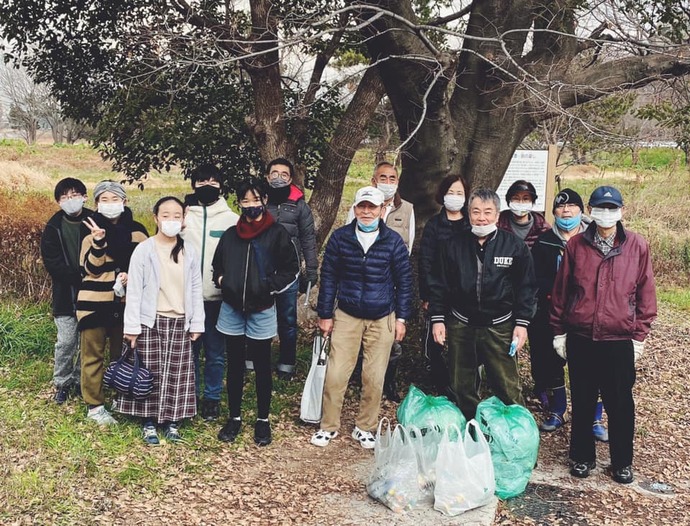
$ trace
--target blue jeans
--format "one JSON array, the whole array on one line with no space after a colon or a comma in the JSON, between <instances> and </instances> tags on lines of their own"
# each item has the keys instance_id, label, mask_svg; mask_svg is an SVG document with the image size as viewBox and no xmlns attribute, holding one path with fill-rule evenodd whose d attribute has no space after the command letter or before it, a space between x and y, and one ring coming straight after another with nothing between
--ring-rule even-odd
<instances>
[{"instance_id":1,"label":"blue jeans","mask_svg":"<svg viewBox=\"0 0 690 526\"><path fill-rule=\"evenodd\" d=\"M280 342L278 370L286 372L294 372L296 360L297 320L297 300L299 284L297 279L288 289L276 296L276 303L278 327L278 334Z\"/></svg>"},{"instance_id":2,"label":"blue jeans","mask_svg":"<svg viewBox=\"0 0 690 526\"><path fill-rule=\"evenodd\" d=\"M225 347L224 336L216 329L216 325L222 301L204 301L205 313L205 331L202 335L193 345L195 365L197 398L200 398L201 386L200 363L201 350L203 345L205 359L204 372L204 387L203 398L209 400L220 400L225 372Z\"/></svg>"}]
</instances>

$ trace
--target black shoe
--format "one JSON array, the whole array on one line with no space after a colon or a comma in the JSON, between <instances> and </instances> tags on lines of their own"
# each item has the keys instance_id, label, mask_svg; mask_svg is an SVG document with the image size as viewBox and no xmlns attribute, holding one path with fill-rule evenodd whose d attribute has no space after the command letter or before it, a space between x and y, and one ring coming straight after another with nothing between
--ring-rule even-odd
<instances>
[{"instance_id":1,"label":"black shoe","mask_svg":"<svg viewBox=\"0 0 690 526\"><path fill-rule=\"evenodd\" d=\"M215 421L219 416L220 402L217 400L203 399L201 402L200 416L206 421Z\"/></svg>"},{"instance_id":2,"label":"black shoe","mask_svg":"<svg viewBox=\"0 0 690 526\"><path fill-rule=\"evenodd\" d=\"M230 418L223 427L218 434L218 440L225 442L234 442L240 432L241 428L241 420Z\"/></svg>"},{"instance_id":3,"label":"black shoe","mask_svg":"<svg viewBox=\"0 0 690 526\"><path fill-rule=\"evenodd\" d=\"M626 466L628 467L621 468L613 471L613 480L619 483L624 484L629 484L633 482L634 476L632 466Z\"/></svg>"},{"instance_id":4,"label":"black shoe","mask_svg":"<svg viewBox=\"0 0 690 526\"><path fill-rule=\"evenodd\" d=\"M293 380L295 376L293 372L280 371L276 371L276 375L278 379L289 382Z\"/></svg>"},{"instance_id":5,"label":"black shoe","mask_svg":"<svg viewBox=\"0 0 690 526\"><path fill-rule=\"evenodd\" d=\"M590 462L574 462L570 470L570 474L575 477L582 478L588 478L590 471L596 467L596 463L594 461Z\"/></svg>"},{"instance_id":6,"label":"black shoe","mask_svg":"<svg viewBox=\"0 0 690 526\"><path fill-rule=\"evenodd\" d=\"M270 444L272 440L271 430L269 422L261 420L257 420L255 424L254 439L255 443L259 446L266 446Z\"/></svg>"},{"instance_id":7,"label":"black shoe","mask_svg":"<svg viewBox=\"0 0 690 526\"><path fill-rule=\"evenodd\" d=\"M64 385L59 387L56 392L54 396L54 400L56 404L60 405L64 404L67 400L69 396L70 390L70 385Z\"/></svg>"}]
</instances>

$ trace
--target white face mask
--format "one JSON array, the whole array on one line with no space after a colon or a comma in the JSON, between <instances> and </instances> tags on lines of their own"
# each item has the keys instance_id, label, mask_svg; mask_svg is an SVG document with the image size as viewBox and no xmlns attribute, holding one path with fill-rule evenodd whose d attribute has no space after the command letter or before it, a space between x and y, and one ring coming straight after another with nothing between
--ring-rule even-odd
<instances>
[{"instance_id":1,"label":"white face mask","mask_svg":"<svg viewBox=\"0 0 690 526\"><path fill-rule=\"evenodd\" d=\"M59 203L62 210L67 214L73 216L77 216L81 211L83 207L85 201L84 197L73 197Z\"/></svg>"},{"instance_id":2,"label":"white face mask","mask_svg":"<svg viewBox=\"0 0 690 526\"><path fill-rule=\"evenodd\" d=\"M612 209L606 208L592 207L590 215L591 219L599 226L603 228L610 228L616 225L618 221L620 221L622 217L622 212L621 208Z\"/></svg>"},{"instance_id":3,"label":"white face mask","mask_svg":"<svg viewBox=\"0 0 690 526\"><path fill-rule=\"evenodd\" d=\"M453 212L457 212L461 210L465 203L465 197L460 195L444 195L444 207L449 211Z\"/></svg>"},{"instance_id":4,"label":"white face mask","mask_svg":"<svg viewBox=\"0 0 690 526\"><path fill-rule=\"evenodd\" d=\"M163 234L169 237L173 237L177 236L180 232L182 228L182 222L175 220L164 220L160 222L160 228Z\"/></svg>"},{"instance_id":5,"label":"white face mask","mask_svg":"<svg viewBox=\"0 0 690 526\"><path fill-rule=\"evenodd\" d=\"M509 206L510 210L517 216L523 217L529 213L533 208L533 203L525 203L510 201Z\"/></svg>"},{"instance_id":6,"label":"white face mask","mask_svg":"<svg viewBox=\"0 0 690 526\"><path fill-rule=\"evenodd\" d=\"M485 225L472 225L471 230L474 235L481 238L489 235L496 231L497 227L496 223Z\"/></svg>"},{"instance_id":7,"label":"white face mask","mask_svg":"<svg viewBox=\"0 0 690 526\"><path fill-rule=\"evenodd\" d=\"M377 187L384 195L384 199L387 200L393 198L398 189L398 185L393 184L381 183L377 183Z\"/></svg>"},{"instance_id":8,"label":"white face mask","mask_svg":"<svg viewBox=\"0 0 690 526\"><path fill-rule=\"evenodd\" d=\"M119 217L124 211L124 205L121 201L120 203L98 203L98 211L100 214L108 219L115 219Z\"/></svg>"}]
</instances>

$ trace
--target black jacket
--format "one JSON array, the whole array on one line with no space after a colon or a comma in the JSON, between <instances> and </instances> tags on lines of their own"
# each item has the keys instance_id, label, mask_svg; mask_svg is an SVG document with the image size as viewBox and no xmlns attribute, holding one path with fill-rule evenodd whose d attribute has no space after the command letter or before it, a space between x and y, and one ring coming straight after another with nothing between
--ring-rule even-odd
<instances>
[{"instance_id":1,"label":"black jacket","mask_svg":"<svg viewBox=\"0 0 690 526\"><path fill-rule=\"evenodd\" d=\"M538 308L548 310L550 307L551 294L556 276L566 244L552 229L539 236L531 250L537 283L538 291L537 295L538 301Z\"/></svg>"},{"instance_id":2,"label":"black jacket","mask_svg":"<svg viewBox=\"0 0 690 526\"><path fill-rule=\"evenodd\" d=\"M301 251L304 260L307 280L316 283L318 275L318 261L316 247L316 240L314 220L310 207L305 201L303 192L294 185L290 185L285 199L276 199L277 192L273 188L269 193L268 210L275 220L287 230L299 252Z\"/></svg>"},{"instance_id":3,"label":"black jacket","mask_svg":"<svg viewBox=\"0 0 690 526\"><path fill-rule=\"evenodd\" d=\"M82 277L79 265L74 266L70 264L62 233L62 221L66 213L60 210L51 217L42 233L40 245L41 255L46 269L52 280L52 311L54 316L74 316L76 311L76 300ZM87 208L83 208L81 214L72 220L77 221L82 221L93 214L93 211ZM80 237L77 249L77 261L85 233L80 227Z\"/></svg>"},{"instance_id":4,"label":"black jacket","mask_svg":"<svg viewBox=\"0 0 690 526\"><path fill-rule=\"evenodd\" d=\"M420 300L425 301L429 301L429 282L433 267L437 264L441 246L449 239L457 234L470 228L466 213L463 209L463 218L457 221L448 221L445 207L439 213L428 220L424 228L419 249L419 263L418 267L419 289Z\"/></svg>"},{"instance_id":5,"label":"black jacket","mask_svg":"<svg viewBox=\"0 0 690 526\"><path fill-rule=\"evenodd\" d=\"M239 238L236 226L229 228L220 239L213 258L213 279L218 287L218 277L223 276L221 287L223 300L236 310L249 313L262 311L274 305L274 295L282 291L295 281L299 272L299 266L296 248L285 228L275 222L269 228L250 240Z\"/></svg>"},{"instance_id":6,"label":"black jacket","mask_svg":"<svg viewBox=\"0 0 690 526\"><path fill-rule=\"evenodd\" d=\"M477 238L468 230L449 240L441 249L438 271L434 272L431 279L430 312L432 322L444 322L446 314L451 314L465 323L474 326L488 326L512 319L516 325L528 326L536 311L536 284L532 259L526 244L513 234L499 229L485 242L483 271L480 284L478 278Z\"/></svg>"}]
</instances>

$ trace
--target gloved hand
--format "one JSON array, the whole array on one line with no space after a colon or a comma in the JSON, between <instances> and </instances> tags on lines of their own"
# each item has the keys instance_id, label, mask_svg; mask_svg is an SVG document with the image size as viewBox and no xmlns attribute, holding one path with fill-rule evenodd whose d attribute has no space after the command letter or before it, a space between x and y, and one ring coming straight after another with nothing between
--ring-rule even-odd
<instances>
[{"instance_id":1,"label":"gloved hand","mask_svg":"<svg viewBox=\"0 0 690 526\"><path fill-rule=\"evenodd\" d=\"M307 292L310 288L314 288L318 280L318 274L316 273L306 272L308 273L301 273L299 277L299 292L303 294ZM311 283L311 287L309 286Z\"/></svg>"},{"instance_id":2,"label":"gloved hand","mask_svg":"<svg viewBox=\"0 0 690 526\"><path fill-rule=\"evenodd\" d=\"M644 341L638 341L633 339L632 341L634 353L634 362L636 363L641 356L643 355L644 349Z\"/></svg>"},{"instance_id":3,"label":"gloved hand","mask_svg":"<svg viewBox=\"0 0 690 526\"><path fill-rule=\"evenodd\" d=\"M567 334L558 335L554 336L553 342L553 346L555 351L562 359L567 360L566 343Z\"/></svg>"}]
</instances>

